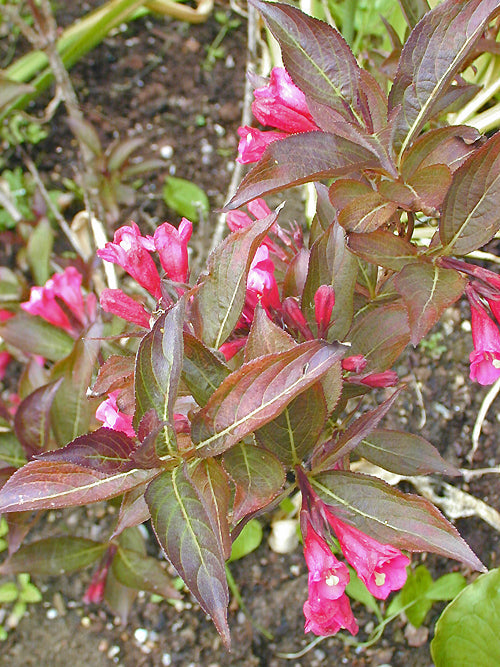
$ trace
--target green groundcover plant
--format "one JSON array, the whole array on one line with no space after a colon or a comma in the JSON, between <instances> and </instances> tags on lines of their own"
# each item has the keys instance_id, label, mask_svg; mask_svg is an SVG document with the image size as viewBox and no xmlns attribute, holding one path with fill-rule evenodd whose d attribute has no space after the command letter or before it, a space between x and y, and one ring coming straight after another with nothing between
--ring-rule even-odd
<instances>
[{"instance_id":1,"label":"green groundcover plant","mask_svg":"<svg viewBox=\"0 0 500 667\"><path fill-rule=\"evenodd\" d=\"M269 81L255 80L253 113L266 130L240 127L239 161L254 165L227 206L229 234L210 256L205 271L190 280L188 245L193 225L185 218L177 228L165 222L148 237L133 223L121 227L97 256L124 269L122 288L100 290L98 303L91 278L93 267L59 262L60 270L19 305L12 301L2 312L3 366L14 356L25 364L17 395L2 404L3 431L0 435L0 510L9 520L9 556L0 566L0 573L56 573L98 564L85 601L107 601L123 615L135 588L173 598L179 595L159 562L148 555L135 527L149 520L164 553L229 647L227 562L233 542L251 519L300 490L303 499L300 520L310 591L304 604L305 630L327 636L343 628L356 635L358 627L345 592L351 573L341 555L375 598L382 599L405 584L411 552L431 551L482 572L486 569L450 523L426 499L399 491L377 478L350 470L352 461L363 458L399 475L459 474L424 437L378 426L404 389L393 367L409 343L416 346L464 292L469 299L472 319L471 381L489 385L500 377L500 276L466 257L489 242L500 228L500 135L484 138L472 127L447 125L443 118L477 92L461 75L496 38L499 0L447 0L422 16L409 15L409 37L384 74L361 69L343 37L333 28L289 5L252 0L281 46L284 68L274 68ZM23 544L24 537L43 511L119 499L119 513L109 541L100 543L83 537L53 537ZM317 211L306 241L298 225L286 223L286 210L271 211L262 197L308 181L316 184ZM416 243L414 231L422 222L436 229L428 246Z\"/></svg>"}]
</instances>

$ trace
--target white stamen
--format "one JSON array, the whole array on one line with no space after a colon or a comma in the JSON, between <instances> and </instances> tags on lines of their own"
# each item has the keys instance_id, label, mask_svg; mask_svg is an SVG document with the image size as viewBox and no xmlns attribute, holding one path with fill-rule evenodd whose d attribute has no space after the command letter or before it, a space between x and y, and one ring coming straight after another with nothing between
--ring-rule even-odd
<instances>
[{"instance_id":1,"label":"white stamen","mask_svg":"<svg viewBox=\"0 0 500 667\"><path fill-rule=\"evenodd\" d=\"M375 585L380 586L384 585L386 579L386 575L384 573L374 572L375 581Z\"/></svg>"},{"instance_id":2,"label":"white stamen","mask_svg":"<svg viewBox=\"0 0 500 667\"><path fill-rule=\"evenodd\" d=\"M339 583L340 579L336 575L332 574L331 574L326 577L325 582L327 585L332 587L337 585Z\"/></svg>"},{"instance_id":3,"label":"white stamen","mask_svg":"<svg viewBox=\"0 0 500 667\"><path fill-rule=\"evenodd\" d=\"M492 362L492 366L493 364L494 368L499 369L500 367L500 359L493 359Z\"/></svg>"}]
</instances>

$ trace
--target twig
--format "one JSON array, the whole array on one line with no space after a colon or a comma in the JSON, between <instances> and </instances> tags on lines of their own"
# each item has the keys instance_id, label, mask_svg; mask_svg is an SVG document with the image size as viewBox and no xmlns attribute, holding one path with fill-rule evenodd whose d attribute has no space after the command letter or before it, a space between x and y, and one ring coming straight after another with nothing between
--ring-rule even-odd
<instances>
[{"instance_id":1,"label":"twig","mask_svg":"<svg viewBox=\"0 0 500 667\"><path fill-rule=\"evenodd\" d=\"M0 183L0 204L8 213L13 219L17 224L22 218L21 214L15 205L10 196L10 192L6 188L4 189L3 183Z\"/></svg>"},{"instance_id":2,"label":"twig","mask_svg":"<svg viewBox=\"0 0 500 667\"><path fill-rule=\"evenodd\" d=\"M471 449L466 457L470 464L472 464L475 453L477 451L479 444L479 439L485 418L490 407L500 391L500 377L492 386L484 398L479 410L477 416L472 433L472 445Z\"/></svg>"}]
</instances>

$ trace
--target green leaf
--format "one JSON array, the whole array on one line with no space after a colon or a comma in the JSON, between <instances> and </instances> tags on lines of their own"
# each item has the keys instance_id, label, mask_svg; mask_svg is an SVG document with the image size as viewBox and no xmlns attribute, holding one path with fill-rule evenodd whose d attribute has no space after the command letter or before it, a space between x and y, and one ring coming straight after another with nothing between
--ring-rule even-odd
<instances>
[{"instance_id":1,"label":"green leaf","mask_svg":"<svg viewBox=\"0 0 500 667\"><path fill-rule=\"evenodd\" d=\"M256 306L247 341L245 348L245 363L264 355L289 350L295 347L296 343L293 338L280 327L273 323L259 302Z\"/></svg>"},{"instance_id":2,"label":"green leaf","mask_svg":"<svg viewBox=\"0 0 500 667\"><path fill-rule=\"evenodd\" d=\"M389 471L399 475L422 475L434 473L438 473L451 476L460 475L460 471L442 458L436 448L420 436L410 433L385 429L377 429L365 437L362 443L356 447L356 453L367 460Z\"/></svg>"},{"instance_id":3,"label":"green leaf","mask_svg":"<svg viewBox=\"0 0 500 667\"><path fill-rule=\"evenodd\" d=\"M30 234L26 248L28 262L36 285L44 285L46 281L50 278L50 257L52 250L54 239L54 233L50 224L47 218L42 217L37 225Z\"/></svg>"},{"instance_id":4,"label":"green leaf","mask_svg":"<svg viewBox=\"0 0 500 667\"><path fill-rule=\"evenodd\" d=\"M333 222L320 237L316 240L311 249L307 276L302 297L302 307L310 326L316 327L314 295L319 287L324 284L333 286L335 293L335 303L332 315L333 324L328 331L328 341L343 340L347 333L352 323L354 290L358 271L358 263L356 257L348 250L344 231L337 222Z\"/></svg>"},{"instance_id":5,"label":"green leaf","mask_svg":"<svg viewBox=\"0 0 500 667\"><path fill-rule=\"evenodd\" d=\"M42 599L42 595L38 588L32 583L28 583L23 586L20 592L19 598L21 602L28 604L32 604L40 602Z\"/></svg>"},{"instance_id":6,"label":"green leaf","mask_svg":"<svg viewBox=\"0 0 500 667\"><path fill-rule=\"evenodd\" d=\"M426 592L426 596L431 600L438 601L448 601L454 598L466 587L467 583L464 576L457 572L452 572L439 577Z\"/></svg>"},{"instance_id":7,"label":"green leaf","mask_svg":"<svg viewBox=\"0 0 500 667\"><path fill-rule=\"evenodd\" d=\"M495 569L481 576L466 588L446 607L436 625L435 636L431 643L431 654L436 667L497 667L500 663L500 569Z\"/></svg>"},{"instance_id":8,"label":"green leaf","mask_svg":"<svg viewBox=\"0 0 500 667\"><path fill-rule=\"evenodd\" d=\"M312 100L336 110L349 120L354 120L360 111L360 69L354 56L346 41L339 32L323 21L311 17L290 5L251 0L251 4L255 6L263 16L268 26L280 44L285 67L296 85Z\"/></svg>"},{"instance_id":9,"label":"green leaf","mask_svg":"<svg viewBox=\"0 0 500 667\"><path fill-rule=\"evenodd\" d=\"M160 421L166 424L157 439L156 448L158 456L163 456L176 450L176 437L173 428L173 409L182 368L183 350L183 341L184 301L182 300L156 321L151 331L142 340L137 354L135 372L135 387L136 409L133 421L136 432L144 416L151 410L155 411Z\"/></svg>"},{"instance_id":10,"label":"green leaf","mask_svg":"<svg viewBox=\"0 0 500 667\"><path fill-rule=\"evenodd\" d=\"M444 269L432 264L421 262L414 262L405 266L395 277L395 286L405 303L408 310L408 316L411 334L411 342L415 347L421 340L440 319L445 309L454 303L464 293L466 278L457 271L450 269Z\"/></svg>"},{"instance_id":11,"label":"green leaf","mask_svg":"<svg viewBox=\"0 0 500 667\"><path fill-rule=\"evenodd\" d=\"M230 370L222 360L195 337L184 330L184 355L182 373L182 379L192 394L197 403L202 407L206 404L210 397L226 377L230 374Z\"/></svg>"},{"instance_id":12,"label":"green leaf","mask_svg":"<svg viewBox=\"0 0 500 667\"><path fill-rule=\"evenodd\" d=\"M480 39L486 26L498 9L498 0L446 0L431 11L427 13L413 30L403 48L393 86L389 96L389 113L401 104L400 110L394 121L394 147L399 154L403 153L417 136L425 123L443 109L443 102L450 93L461 92L460 87L453 89L451 85L453 80L460 71Z\"/></svg>"},{"instance_id":13,"label":"green leaf","mask_svg":"<svg viewBox=\"0 0 500 667\"><path fill-rule=\"evenodd\" d=\"M285 471L278 458L268 451L257 446L240 443L232 448L224 454L223 465L235 484L236 488L234 499L232 520L235 525L239 520L269 504L280 492L285 482Z\"/></svg>"},{"instance_id":14,"label":"green leaf","mask_svg":"<svg viewBox=\"0 0 500 667\"><path fill-rule=\"evenodd\" d=\"M377 168L380 164L378 157L370 150L353 141L331 133L314 131L287 136L285 139L273 142L268 146L262 158L252 170L243 178L237 191L225 208L237 208L258 197L285 189L292 186L317 180L339 176L362 169Z\"/></svg>"},{"instance_id":15,"label":"green leaf","mask_svg":"<svg viewBox=\"0 0 500 667\"><path fill-rule=\"evenodd\" d=\"M345 521L381 542L412 551L429 551L458 560L475 569L484 571L484 567L455 529L430 502L416 495L405 494L376 478L351 472L331 471L321 474L311 480L313 487L323 501L333 507L335 512Z\"/></svg>"},{"instance_id":16,"label":"green leaf","mask_svg":"<svg viewBox=\"0 0 500 667\"><path fill-rule=\"evenodd\" d=\"M0 586L0 604L9 604L13 602L17 599L19 595L19 591L16 582L6 582Z\"/></svg>"},{"instance_id":17,"label":"green leaf","mask_svg":"<svg viewBox=\"0 0 500 667\"><path fill-rule=\"evenodd\" d=\"M232 544L231 555L227 562L232 562L241 559L256 549L257 549L261 542L263 537L263 530L260 522L256 519L251 519L243 528Z\"/></svg>"},{"instance_id":18,"label":"green leaf","mask_svg":"<svg viewBox=\"0 0 500 667\"><path fill-rule=\"evenodd\" d=\"M26 457L21 445L13 433L6 432L4 433L0 433L0 461L1 461L13 467L18 468L26 463Z\"/></svg>"},{"instance_id":19,"label":"green leaf","mask_svg":"<svg viewBox=\"0 0 500 667\"><path fill-rule=\"evenodd\" d=\"M403 304L395 303L382 305L360 316L356 321L349 334L349 339L351 343L351 349L350 354L355 355L360 354L364 355L368 362L364 372L368 373L386 371L398 358L410 340L407 310Z\"/></svg>"},{"instance_id":20,"label":"green leaf","mask_svg":"<svg viewBox=\"0 0 500 667\"><path fill-rule=\"evenodd\" d=\"M400 601L403 606L413 603L411 606L405 609L405 613L410 623L417 628L421 626L432 606L432 601L427 598L427 594L433 583L431 575L428 570L424 565L420 565L413 571L409 571L406 583L400 593Z\"/></svg>"},{"instance_id":21,"label":"green leaf","mask_svg":"<svg viewBox=\"0 0 500 667\"><path fill-rule=\"evenodd\" d=\"M410 28L413 28L430 9L427 0L400 0L400 5L404 16Z\"/></svg>"},{"instance_id":22,"label":"green leaf","mask_svg":"<svg viewBox=\"0 0 500 667\"><path fill-rule=\"evenodd\" d=\"M94 418L97 405L95 400L87 398L86 392L90 384L98 357L101 343L99 339L102 334L102 326L99 322L90 327L83 337L76 341L72 351L66 358L58 362L52 369L51 381L61 380L53 399L50 411L51 427L58 445L63 446L89 430L91 422Z\"/></svg>"},{"instance_id":23,"label":"green leaf","mask_svg":"<svg viewBox=\"0 0 500 667\"><path fill-rule=\"evenodd\" d=\"M208 276L203 279L201 285L193 290L193 301L190 309L199 316L194 321L197 337L202 339L209 347L219 348L231 334L240 317L245 301L247 277L255 252L276 220L277 214L273 213L245 228L232 233L211 254L208 261Z\"/></svg>"},{"instance_id":24,"label":"green leaf","mask_svg":"<svg viewBox=\"0 0 500 667\"><path fill-rule=\"evenodd\" d=\"M439 229L442 244L448 252L459 255L465 255L479 248L488 242L500 228L500 220L497 209L500 193L500 133L497 133L470 157L464 163L455 173L443 206Z\"/></svg>"},{"instance_id":25,"label":"green leaf","mask_svg":"<svg viewBox=\"0 0 500 667\"><path fill-rule=\"evenodd\" d=\"M338 343L328 344L323 341L308 341L284 352L266 355L244 364L241 368L229 375L212 396L205 407L194 416L191 427L191 436L200 456L204 457L213 456L224 452L246 436L278 416L292 400L323 376L344 354L346 347Z\"/></svg>"},{"instance_id":26,"label":"green leaf","mask_svg":"<svg viewBox=\"0 0 500 667\"><path fill-rule=\"evenodd\" d=\"M368 609L374 612L380 622L382 619L382 615L378 604L376 600L367 589L366 586L357 575L356 571L348 565L348 568L350 576L349 582L346 587L345 592L353 599L363 604Z\"/></svg>"},{"instance_id":27,"label":"green leaf","mask_svg":"<svg viewBox=\"0 0 500 667\"><path fill-rule=\"evenodd\" d=\"M4 562L0 566L0 574L15 574L29 571L31 575L59 575L65 573L70 573L84 568L99 560L106 550L108 545L100 543L85 538L66 536L64 537L51 537L22 546Z\"/></svg>"},{"instance_id":28,"label":"green leaf","mask_svg":"<svg viewBox=\"0 0 500 667\"><path fill-rule=\"evenodd\" d=\"M7 343L16 347L28 355L39 355L51 361L58 361L66 357L70 354L75 341L63 330L50 324L38 316L32 316L22 313L18 313L12 318L0 325L0 335Z\"/></svg>"},{"instance_id":29,"label":"green leaf","mask_svg":"<svg viewBox=\"0 0 500 667\"><path fill-rule=\"evenodd\" d=\"M208 197L202 189L190 181L172 176L168 176L163 187L163 199L167 205L180 215L185 217L194 222L198 221L200 216L204 217L208 215L210 208Z\"/></svg>"},{"instance_id":30,"label":"green leaf","mask_svg":"<svg viewBox=\"0 0 500 667\"><path fill-rule=\"evenodd\" d=\"M170 578L158 560L141 553L134 550L119 546L116 554L112 562L112 567L113 573L118 581L124 585L134 589L146 591L166 598L175 599L179 599L180 595L173 586Z\"/></svg>"},{"instance_id":31,"label":"green leaf","mask_svg":"<svg viewBox=\"0 0 500 667\"><path fill-rule=\"evenodd\" d=\"M230 640L227 622L227 607L229 598L222 547L213 529L211 520L193 485L186 477L180 467L170 472L164 472L149 485L145 495L151 514L152 524L158 539L167 557L182 578L205 612L210 615L226 646L229 647Z\"/></svg>"}]
</instances>

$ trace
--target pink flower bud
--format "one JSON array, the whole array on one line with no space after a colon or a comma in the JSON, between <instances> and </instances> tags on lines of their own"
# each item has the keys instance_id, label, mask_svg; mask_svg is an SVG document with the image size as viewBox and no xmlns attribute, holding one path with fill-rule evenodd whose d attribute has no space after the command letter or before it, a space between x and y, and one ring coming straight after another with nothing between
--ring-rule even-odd
<instances>
[{"instance_id":1,"label":"pink flower bud","mask_svg":"<svg viewBox=\"0 0 500 667\"><path fill-rule=\"evenodd\" d=\"M294 297L288 297L283 301L281 311L288 326L296 329L303 335L306 340L312 340L314 337L310 329L306 319Z\"/></svg>"},{"instance_id":2,"label":"pink flower bud","mask_svg":"<svg viewBox=\"0 0 500 667\"><path fill-rule=\"evenodd\" d=\"M120 390L110 392L108 398L100 404L96 411L95 415L98 420L103 422L103 426L113 430L122 432L134 439L136 435L132 425L133 417L120 411L117 404L117 400Z\"/></svg>"},{"instance_id":3,"label":"pink flower bud","mask_svg":"<svg viewBox=\"0 0 500 667\"><path fill-rule=\"evenodd\" d=\"M219 347L219 350L224 356L227 362L238 353L237 352L245 346L247 341L247 336L242 338L235 339L224 343Z\"/></svg>"},{"instance_id":4,"label":"pink flower bud","mask_svg":"<svg viewBox=\"0 0 500 667\"><path fill-rule=\"evenodd\" d=\"M258 129L247 126L243 126L237 129L240 140L238 146L238 154L237 161L243 164L257 162L263 155L268 145L277 140L284 139L287 135L281 132L269 131L264 132Z\"/></svg>"},{"instance_id":5,"label":"pink flower bud","mask_svg":"<svg viewBox=\"0 0 500 667\"><path fill-rule=\"evenodd\" d=\"M373 373L362 376L349 376L348 381L353 384L360 384L375 388L396 386L399 380L397 372L390 370L378 373Z\"/></svg>"},{"instance_id":6,"label":"pink flower bud","mask_svg":"<svg viewBox=\"0 0 500 667\"><path fill-rule=\"evenodd\" d=\"M187 246L192 234L192 222L183 217L178 229L168 223L163 224L157 228L154 234L154 241L155 247L159 254L161 264L165 272L166 277L176 282L185 283L189 280L188 250Z\"/></svg>"},{"instance_id":7,"label":"pink flower bud","mask_svg":"<svg viewBox=\"0 0 500 667\"><path fill-rule=\"evenodd\" d=\"M331 318L335 301L335 293L333 287L329 285L321 285L317 290L314 296L315 310L315 315L318 331L318 337L325 337L331 324Z\"/></svg>"},{"instance_id":8,"label":"pink flower bud","mask_svg":"<svg viewBox=\"0 0 500 667\"><path fill-rule=\"evenodd\" d=\"M97 255L102 259L119 265L143 287L156 298L160 298L161 294L160 285L160 277L155 264L149 252L152 248L151 239L146 237L142 237L138 226L133 221L130 226L123 226L115 232L113 243L107 242L105 247L97 251Z\"/></svg>"},{"instance_id":9,"label":"pink flower bud","mask_svg":"<svg viewBox=\"0 0 500 667\"><path fill-rule=\"evenodd\" d=\"M142 305L119 289L104 289L100 296L100 304L104 311L111 313L125 320L139 325L148 329L150 328L150 319L151 315Z\"/></svg>"},{"instance_id":10,"label":"pink flower bud","mask_svg":"<svg viewBox=\"0 0 500 667\"><path fill-rule=\"evenodd\" d=\"M364 370L367 364L366 358L362 355L353 355L342 360L342 369L349 372L353 372L358 373Z\"/></svg>"}]
</instances>

